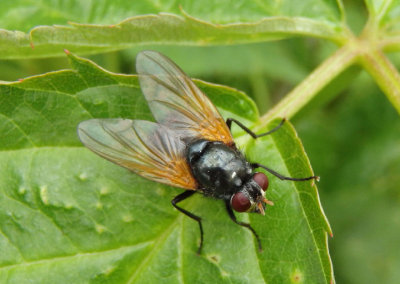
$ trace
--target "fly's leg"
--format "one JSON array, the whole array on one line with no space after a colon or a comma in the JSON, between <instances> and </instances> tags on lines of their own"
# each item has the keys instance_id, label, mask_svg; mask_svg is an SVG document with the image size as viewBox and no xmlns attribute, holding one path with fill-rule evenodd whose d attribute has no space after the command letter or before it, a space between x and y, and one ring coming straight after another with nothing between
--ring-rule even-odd
<instances>
[{"instance_id":1,"label":"fly's leg","mask_svg":"<svg viewBox=\"0 0 400 284\"><path fill-rule=\"evenodd\" d=\"M259 250L260 252L262 251L262 247L260 239L258 235L254 229L252 228L250 224L238 221L235 216L233 211L231 207L230 200L225 200L226 208L227 212L229 216L233 222L250 230L255 237L257 241Z\"/></svg>"},{"instance_id":2,"label":"fly's leg","mask_svg":"<svg viewBox=\"0 0 400 284\"><path fill-rule=\"evenodd\" d=\"M188 190L178 195L172 200L171 201L172 205L178 210L184 214L198 222L200 230L200 244L197 253L200 254L202 249L203 243L203 229L201 221L201 218L186 210L176 205L178 203L193 195L196 191L190 190Z\"/></svg>"},{"instance_id":3,"label":"fly's leg","mask_svg":"<svg viewBox=\"0 0 400 284\"><path fill-rule=\"evenodd\" d=\"M276 127L269 131L265 133L259 134L258 135L253 132L239 121L235 119L231 118L228 118L226 122L228 126L229 129L231 129L232 122L234 122L251 136L255 139L259 138L260 137L268 135L276 131L284 124L285 120L286 119L282 119L282 121ZM282 180L303 181L309 180L313 179L319 181L319 176L312 176L304 178L298 178L286 177L267 167L258 163L252 163L251 165L253 169L261 167L262 168L269 172L277 177Z\"/></svg>"},{"instance_id":4,"label":"fly's leg","mask_svg":"<svg viewBox=\"0 0 400 284\"><path fill-rule=\"evenodd\" d=\"M262 168L269 172L277 177L282 180L303 181L314 179L314 180L319 181L319 176L312 176L304 178L296 178L288 177L284 176L269 168L265 166L258 163L251 163L251 166L253 169L258 168Z\"/></svg>"},{"instance_id":5,"label":"fly's leg","mask_svg":"<svg viewBox=\"0 0 400 284\"><path fill-rule=\"evenodd\" d=\"M276 126L276 127L269 131L265 133L260 134L256 134L250 130L250 129L245 126L239 121L233 118L229 118L225 121L230 131L231 129L232 122L234 122L251 136L255 139L268 135L278 130L284 123L286 119L285 118L283 119L282 120L279 125Z\"/></svg>"}]
</instances>

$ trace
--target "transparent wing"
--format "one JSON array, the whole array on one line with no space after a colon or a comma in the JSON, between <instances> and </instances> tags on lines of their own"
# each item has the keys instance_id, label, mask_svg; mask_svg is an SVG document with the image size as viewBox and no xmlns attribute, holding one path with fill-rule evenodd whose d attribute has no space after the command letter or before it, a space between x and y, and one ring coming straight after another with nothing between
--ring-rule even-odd
<instances>
[{"instance_id":1,"label":"transparent wing","mask_svg":"<svg viewBox=\"0 0 400 284\"><path fill-rule=\"evenodd\" d=\"M197 184L191 173L190 169L185 158L185 145L173 131L162 125L153 122L137 120L119 119L93 119L79 123L78 130L78 135L83 144L98 155L128 169L145 178L173 186L189 189L197 189Z\"/></svg>"},{"instance_id":2,"label":"transparent wing","mask_svg":"<svg viewBox=\"0 0 400 284\"><path fill-rule=\"evenodd\" d=\"M214 105L210 101L181 69L169 59L157 52L151 51L143 51L138 54L136 60L136 69L139 75L140 84L142 91L157 122L166 126L176 131L183 137L198 137L213 141L221 141L229 145L233 144L233 140L230 132L225 122Z\"/></svg>"}]
</instances>

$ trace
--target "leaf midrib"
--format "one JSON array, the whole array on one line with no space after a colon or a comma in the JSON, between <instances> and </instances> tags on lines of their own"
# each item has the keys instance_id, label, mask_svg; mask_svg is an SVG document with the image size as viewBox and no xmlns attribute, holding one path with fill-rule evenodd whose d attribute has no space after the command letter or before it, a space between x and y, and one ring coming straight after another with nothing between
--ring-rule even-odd
<instances>
[{"instance_id":1,"label":"leaf midrib","mask_svg":"<svg viewBox=\"0 0 400 284\"><path fill-rule=\"evenodd\" d=\"M129 279L128 278L127 284L133 283L135 280L148 265L147 264L156 256L163 244L170 234L178 225L178 218L182 218L182 216L178 215L171 222L171 224L164 231L154 242L153 249L150 250L150 251L145 258L143 258L140 264L135 270L134 272Z\"/></svg>"},{"instance_id":2,"label":"leaf midrib","mask_svg":"<svg viewBox=\"0 0 400 284\"><path fill-rule=\"evenodd\" d=\"M0 267L0 271L16 268L25 267L34 265L38 264L42 264L50 262L57 261L65 260L77 257L81 257L94 255L98 255L102 254L119 250L127 249L131 249L138 250L143 248L154 243L154 240L150 241L149 241L133 244L135 245L122 246L115 248L91 252L79 253L71 255L63 256L57 256L49 258L39 259L41 260L27 261L22 263L7 265Z\"/></svg>"}]
</instances>

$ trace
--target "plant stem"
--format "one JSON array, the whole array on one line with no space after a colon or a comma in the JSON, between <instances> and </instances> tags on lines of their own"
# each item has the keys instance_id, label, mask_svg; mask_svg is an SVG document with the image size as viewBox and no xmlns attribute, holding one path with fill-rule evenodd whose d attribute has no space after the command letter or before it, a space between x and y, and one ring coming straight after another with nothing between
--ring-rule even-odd
<instances>
[{"instance_id":1,"label":"plant stem","mask_svg":"<svg viewBox=\"0 0 400 284\"><path fill-rule=\"evenodd\" d=\"M361 64L369 73L375 80L382 90L386 95L391 103L396 109L400 115L400 75L398 71L382 52L378 49L369 49L369 51L360 56L359 60Z\"/></svg>"},{"instance_id":2,"label":"plant stem","mask_svg":"<svg viewBox=\"0 0 400 284\"><path fill-rule=\"evenodd\" d=\"M261 122L256 128L260 128L266 125L267 123L275 118L291 118L313 98L317 95L320 90L324 87L339 74L342 72L355 62L358 53L356 49L354 49L354 45L347 43L326 60L304 80L283 99L267 113L260 118Z\"/></svg>"}]
</instances>

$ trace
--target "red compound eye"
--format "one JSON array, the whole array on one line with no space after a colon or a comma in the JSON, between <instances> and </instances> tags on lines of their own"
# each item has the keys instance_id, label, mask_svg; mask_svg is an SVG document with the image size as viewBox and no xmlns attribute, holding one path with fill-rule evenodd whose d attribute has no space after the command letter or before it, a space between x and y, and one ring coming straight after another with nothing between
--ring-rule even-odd
<instances>
[{"instance_id":1,"label":"red compound eye","mask_svg":"<svg viewBox=\"0 0 400 284\"><path fill-rule=\"evenodd\" d=\"M254 181L264 190L262 191L266 191L269 185L269 181L267 177L264 173L258 172L253 175L253 177Z\"/></svg>"},{"instance_id":2,"label":"red compound eye","mask_svg":"<svg viewBox=\"0 0 400 284\"><path fill-rule=\"evenodd\" d=\"M240 192L237 193L233 195L231 202L231 205L234 210L238 212L244 212L248 210L250 208L251 204L250 200L248 198L244 193Z\"/></svg>"}]
</instances>

